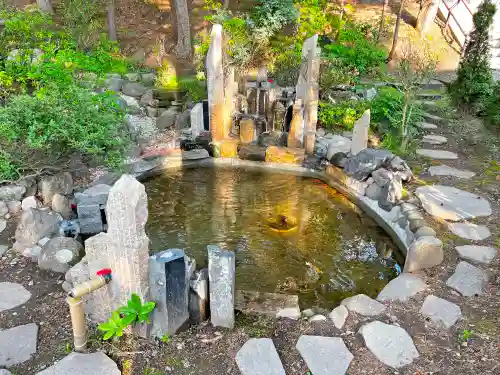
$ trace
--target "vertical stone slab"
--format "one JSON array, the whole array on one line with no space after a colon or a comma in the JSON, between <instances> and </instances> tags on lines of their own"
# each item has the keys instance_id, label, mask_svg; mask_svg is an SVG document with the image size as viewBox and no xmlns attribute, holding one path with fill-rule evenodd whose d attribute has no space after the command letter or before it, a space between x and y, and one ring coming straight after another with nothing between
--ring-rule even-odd
<instances>
[{"instance_id":1,"label":"vertical stone slab","mask_svg":"<svg viewBox=\"0 0 500 375\"><path fill-rule=\"evenodd\" d=\"M230 132L232 124L232 116L234 111L235 101L235 97L237 93L237 84L235 80L235 72L234 67L230 66L226 68L225 77L225 81L224 85L225 91L225 102L224 127L224 131L227 136Z\"/></svg>"},{"instance_id":2,"label":"vertical stone slab","mask_svg":"<svg viewBox=\"0 0 500 375\"><path fill-rule=\"evenodd\" d=\"M191 124L192 137L195 138L200 135L200 133L204 131L203 107L203 103L197 103L191 110L190 116Z\"/></svg>"},{"instance_id":3,"label":"vertical stone slab","mask_svg":"<svg viewBox=\"0 0 500 375\"><path fill-rule=\"evenodd\" d=\"M234 304L235 282L235 256L233 252L223 251L217 246L213 245L207 246L208 254L209 285L210 293L210 305L211 321L213 325L232 329L234 326Z\"/></svg>"},{"instance_id":4,"label":"vertical stone slab","mask_svg":"<svg viewBox=\"0 0 500 375\"><path fill-rule=\"evenodd\" d=\"M108 319L113 311L126 304L132 293L136 293L143 301L149 299L148 292L149 288L148 275L148 248L149 240L145 233L145 227L148 215L147 204L147 197L144 186L131 175L122 175L110 191L107 203L108 233L101 233L86 240L85 245L86 254L82 261L71 269L74 282L79 283L95 276L97 271L103 268L112 268L113 278L109 284L86 297L86 311L93 322L100 323Z\"/></svg>"},{"instance_id":5,"label":"vertical stone slab","mask_svg":"<svg viewBox=\"0 0 500 375\"><path fill-rule=\"evenodd\" d=\"M276 130L274 124L274 110L276 102L277 94L277 89L273 84L268 90L266 98L266 114L267 126L268 130Z\"/></svg>"},{"instance_id":6,"label":"vertical stone slab","mask_svg":"<svg viewBox=\"0 0 500 375\"><path fill-rule=\"evenodd\" d=\"M212 26L210 44L206 59L207 79L207 87L209 104L210 118L210 129L212 136L212 142L218 142L222 140L227 136L225 133L225 123L224 80L222 54L222 25L216 24Z\"/></svg>"},{"instance_id":7,"label":"vertical stone slab","mask_svg":"<svg viewBox=\"0 0 500 375\"><path fill-rule=\"evenodd\" d=\"M288 136L288 147L295 148L300 148L303 146L304 132L304 121L302 104L302 100L297 100L293 106L293 113L289 131Z\"/></svg>"},{"instance_id":8,"label":"vertical stone slab","mask_svg":"<svg viewBox=\"0 0 500 375\"><path fill-rule=\"evenodd\" d=\"M354 156L362 150L367 148L368 138L368 132L370 124L370 110L368 109L363 113L362 117L355 122L353 130L353 134L351 148L351 152Z\"/></svg>"},{"instance_id":9,"label":"vertical stone slab","mask_svg":"<svg viewBox=\"0 0 500 375\"><path fill-rule=\"evenodd\" d=\"M307 78L309 66L309 55L311 50L315 51L317 47L318 36L317 34L305 40L303 45L302 52L302 62L297 83L296 88L296 98L305 101L307 92L307 84L308 78Z\"/></svg>"},{"instance_id":10,"label":"vertical stone slab","mask_svg":"<svg viewBox=\"0 0 500 375\"><path fill-rule=\"evenodd\" d=\"M189 306L188 306L191 323L198 324L208 319L209 313L209 307L208 303L209 299L209 282L208 269L204 268L194 274L190 281Z\"/></svg>"},{"instance_id":11,"label":"vertical stone slab","mask_svg":"<svg viewBox=\"0 0 500 375\"><path fill-rule=\"evenodd\" d=\"M184 324L189 319L188 304L188 293L189 289L188 285L189 279L187 266L185 259L184 251L180 249L170 249L154 255L149 258L150 270L149 278L151 298L156 302L156 307L153 312L152 321L151 335L155 337L161 337L166 334L171 335L175 334Z\"/></svg>"},{"instance_id":12,"label":"vertical stone slab","mask_svg":"<svg viewBox=\"0 0 500 375\"><path fill-rule=\"evenodd\" d=\"M321 50L314 45L308 52L308 61L306 89L306 95L304 103L304 126L305 130L304 145L307 154L313 154L315 142L319 96L319 85L320 63L320 58Z\"/></svg>"}]
</instances>

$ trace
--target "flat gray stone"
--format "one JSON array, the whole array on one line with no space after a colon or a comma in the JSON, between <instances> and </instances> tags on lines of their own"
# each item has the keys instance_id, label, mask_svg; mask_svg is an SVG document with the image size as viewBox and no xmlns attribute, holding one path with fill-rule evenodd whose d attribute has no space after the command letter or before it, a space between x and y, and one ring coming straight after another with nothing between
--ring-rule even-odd
<instances>
[{"instance_id":1,"label":"flat gray stone","mask_svg":"<svg viewBox=\"0 0 500 375\"><path fill-rule=\"evenodd\" d=\"M340 305L333 309L331 313L329 315L330 319L333 321L334 325L337 329L342 329L348 316L348 312L347 308L343 305Z\"/></svg>"},{"instance_id":2,"label":"flat gray stone","mask_svg":"<svg viewBox=\"0 0 500 375\"><path fill-rule=\"evenodd\" d=\"M30 359L32 354L36 353L38 328L37 324L32 323L0 331L0 366L11 366L22 363Z\"/></svg>"},{"instance_id":3,"label":"flat gray stone","mask_svg":"<svg viewBox=\"0 0 500 375\"><path fill-rule=\"evenodd\" d=\"M417 122L416 124L419 128L427 130L436 129L438 128L438 126L434 124L426 122Z\"/></svg>"},{"instance_id":4,"label":"flat gray stone","mask_svg":"<svg viewBox=\"0 0 500 375\"><path fill-rule=\"evenodd\" d=\"M427 287L425 283L418 276L407 273L402 273L397 277L389 282L377 296L377 300L382 302L387 301L397 301L406 302L409 298L426 289Z\"/></svg>"},{"instance_id":5,"label":"flat gray stone","mask_svg":"<svg viewBox=\"0 0 500 375\"><path fill-rule=\"evenodd\" d=\"M433 295L430 295L426 297L420 310L420 314L429 319L436 327L441 328L448 329L459 319L461 315L461 311L459 306L444 299L439 298Z\"/></svg>"},{"instance_id":6,"label":"flat gray stone","mask_svg":"<svg viewBox=\"0 0 500 375\"><path fill-rule=\"evenodd\" d=\"M462 238L463 238L475 241L480 241L485 239L491 236L491 232L486 226L482 225L478 225L470 223L450 223L448 226L452 233Z\"/></svg>"},{"instance_id":7,"label":"flat gray stone","mask_svg":"<svg viewBox=\"0 0 500 375\"><path fill-rule=\"evenodd\" d=\"M30 299L31 293L27 290L21 285L16 283L6 282L0 282L0 312L7 310L12 309L25 303Z\"/></svg>"},{"instance_id":8,"label":"flat gray stone","mask_svg":"<svg viewBox=\"0 0 500 375\"><path fill-rule=\"evenodd\" d=\"M426 236L431 236L435 237L436 235L436 233L434 229L430 227L426 226L422 227L420 227L415 233L415 238L418 238Z\"/></svg>"},{"instance_id":9,"label":"flat gray stone","mask_svg":"<svg viewBox=\"0 0 500 375\"><path fill-rule=\"evenodd\" d=\"M240 370L243 375L285 375L284 369L272 340L268 338L253 338L248 340L236 354L236 361Z\"/></svg>"},{"instance_id":10,"label":"flat gray stone","mask_svg":"<svg viewBox=\"0 0 500 375\"><path fill-rule=\"evenodd\" d=\"M465 245L461 246L456 246L456 249L460 257L460 258L477 263L488 264L492 262L495 258L497 254L497 250L494 248L485 246L469 245Z\"/></svg>"},{"instance_id":11,"label":"flat gray stone","mask_svg":"<svg viewBox=\"0 0 500 375\"><path fill-rule=\"evenodd\" d=\"M6 245L0 245L0 258L5 254L9 247Z\"/></svg>"},{"instance_id":12,"label":"flat gray stone","mask_svg":"<svg viewBox=\"0 0 500 375\"><path fill-rule=\"evenodd\" d=\"M427 119L433 121L442 121L445 120L441 117L425 112L422 115Z\"/></svg>"},{"instance_id":13,"label":"flat gray stone","mask_svg":"<svg viewBox=\"0 0 500 375\"><path fill-rule=\"evenodd\" d=\"M374 321L362 326L359 331L363 338L368 349L376 356L378 360L387 365L394 368L399 368L412 363L414 359L418 358L419 354L414 344L412 339L406 331L400 327L383 323L379 321Z\"/></svg>"},{"instance_id":14,"label":"flat gray stone","mask_svg":"<svg viewBox=\"0 0 500 375\"><path fill-rule=\"evenodd\" d=\"M310 318L309 317L309 322L325 321L326 319L326 317L324 315L318 314L316 315L315 315Z\"/></svg>"},{"instance_id":15,"label":"flat gray stone","mask_svg":"<svg viewBox=\"0 0 500 375\"><path fill-rule=\"evenodd\" d=\"M450 186L436 185L429 185L420 187L416 189L416 194L420 200L425 211L431 215L445 220L456 221L478 217L490 216L492 212L490 204L486 199L471 193Z\"/></svg>"},{"instance_id":16,"label":"flat gray stone","mask_svg":"<svg viewBox=\"0 0 500 375\"><path fill-rule=\"evenodd\" d=\"M431 176L448 176L460 178L465 179L469 179L475 176L475 173L471 171L465 170L461 170L445 165L441 165L437 166L431 166L428 170Z\"/></svg>"},{"instance_id":17,"label":"flat gray stone","mask_svg":"<svg viewBox=\"0 0 500 375\"><path fill-rule=\"evenodd\" d=\"M446 160L454 160L458 159L458 155L455 153L448 151L443 150L423 149L418 149L417 148L416 153L421 156L433 159Z\"/></svg>"},{"instance_id":18,"label":"flat gray stone","mask_svg":"<svg viewBox=\"0 0 500 375\"><path fill-rule=\"evenodd\" d=\"M413 272L422 269L434 267L442 263L444 255L442 241L435 237L429 236L423 236L418 238L412 243L408 249L407 255L404 266L404 272Z\"/></svg>"},{"instance_id":19,"label":"flat gray stone","mask_svg":"<svg viewBox=\"0 0 500 375\"><path fill-rule=\"evenodd\" d=\"M5 369L0 369L0 375L11 375L13 374L9 371Z\"/></svg>"},{"instance_id":20,"label":"flat gray stone","mask_svg":"<svg viewBox=\"0 0 500 375\"><path fill-rule=\"evenodd\" d=\"M345 345L343 339L336 337L332 337L312 336L302 335L297 342L296 347L313 375L345 375L351 362L354 357Z\"/></svg>"},{"instance_id":21,"label":"flat gray stone","mask_svg":"<svg viewBox=\"0 0 500 375\"><path fill-rule=\"evenodd\" d=\"M447 138L443 136L431 134L428 134L424 136L422 140L423 143L427 143L435 145L438 145L447 143Z\"/></svg>"},{"instance_id":22,"label":"flat gray stone","mask_svg":"<svg viewBox=\"0 0 500 375\"><path fill-rule=\"evenodd\" d=\"M297 320L301 317L301 313L300 308L296 307L291 307L287 308L284 308L279 310L276 315L277 318L287 318L295 320Z\"/></svg>"},{"instance_id":23,"label":"flat gray stone","mask_svg":"<svg viewBox=\"0 0 500 375\"><path fill-rule=\"evenodd\" d=\"M451 277L447 280L446 285L454 289L464 296L470 296L481 295L487 283L489 278L486 272L462 260L457 266L455 271Z\"/></svg>"},{"instance_id":24,"label":"flat gray stone","mask_svg":"<svg viewBox=\"0 0 500 375\"><path fill-rule=\"evenodd\" d=\"M121 373L114 361L101 352L87 354L81 353L72 353L67 356L52 366L36 374L37 375L115 375L120 375Z\"/></svg>"},{"instance_id":25,"label":"flat gray stone","mask_svg":"<svg viewBox=\"0 0 500 375\"><path fill-rule=\"evenodd\" d=\"M0 219L0 233L4 231L7 225L7 224L6 220L2 219Z\"/></svg>"},{"instance_id":26,"label":"flat gray stone","mask_svg":"<svg viewBox=\"0 0 500 375\"><path fill-rule=\"evenodd\" d=\"M363 294L359 294L345 299L340 304L343 305L349 310L357 313L364 316L375 316L380 314L384 312L386 308L384 305Z\"/></svg>"}]
</instances>

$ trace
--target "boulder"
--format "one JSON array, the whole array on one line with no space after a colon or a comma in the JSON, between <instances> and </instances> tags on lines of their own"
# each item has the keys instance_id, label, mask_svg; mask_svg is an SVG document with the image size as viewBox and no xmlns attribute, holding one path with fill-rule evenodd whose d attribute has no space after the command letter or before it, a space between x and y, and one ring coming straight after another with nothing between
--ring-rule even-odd
<instances>
[{"instance_id":1,"label":"boulder","mask_svg":"<svg viewBox=\"0 0 500 375\"><path fill-rule=\"evenodd\" d=\"M116 92L120 92L122 88L126 81L120 78L116 77L105 78L105 85L108 89Z\"/></svg>"},{"instance_id":2,"label":"boulder","mask_svg":"<svg viewBox=\"0 0 500 375\"><path fill-rule=\"evenodd\" d=\"M138 83L130 82L131 83L127 83L122 87L122 91L125 95L130 96L135 98L139 98L148 90L147 87L143 86L143 85Z\"/></svg>"},{"instance_id":3,"label":"boulder","mask_svg":"<svg viewBox=\"0 0 500 375\"><path fill-rule=\"evenodd\" d=\"M37 195L38 189L37 179L35 177L31 176L26 176L28 177L21 178L18 183L20 185L24 186L26 189L24 196L32 196Z\"/></svg>"},{"instance_id":4,"label":"boulder","mask_svg":"<svg viewBox=\"0 0 500 375\"><path fill-rule=\"evenodd\" d=\"M394 156L390 151L381 149L363 149L356 155L349 158L346 162L344 168L346 174L360 181L366 180L371 174L374 171L392 160Z\"/></svg>"},{"instance_id":5,"label":"boulder","mask_svg":"<svg viewBox=\"0 0 500 375\"><path fill-rule=\"evenodd\" d=\"M22 203L19 201L7 201L6 203L9 210L9 213L12 215L16 215L21 212L22 208Z\"/></svg>"},{"instance_id":6,"label":"boulder","mask_svg":"<svg viewBox=\"0 0 500 375\"><path fill-rule=\"evenodd\" d=\"M390 171L384 168L380 168L374 171L373 171L371 175L377 185L383 188L384 187L388 185L394 178L394 174Z\"/></svg>"},{"instance_id":7,"label":"boulder","mask_svg":"<svg viewBox=\"0 0 500 375\"><path fill-rule=\"evenodd\" d=\"M155 82L156 78L156 74L153 72L149 73L145 73L141 74L141 81L144 85L149 86L153 85Z\"/></svg>"},{"instance_id":8,"label":"boulder","mask_svg":"<svg viewBox=\"0 0 500 375\"><path fill-rule=\"evenodd\" d=\"M140 78L140 75L137 73L128 73L124 75L126 76L125 77L128 81L133 82L138 82Z\"/></svg>"},{"instance_id":9,"label":"boulder","mask_svg":"<svg viewBox=\"0 0 500 375\"><path fill-rule=\"evenodd\" d=\"M21 185L7 185L5 186L0 186L0 201L17 201L21 200L24 195L26 191L26 187Z\"/></svg>"},{"instance_id":10,"label":"boulder","mask_svg":"<svg viewBox=\"0 0 500 375\"><path fill-rule=\"evenodd\" d=\"M60 214L64 219L68 219L72 217L72 212L71 203L68 198L58 193L53 196L52 201L52 210L55 212Z\"/></svg>"},{"instance_id":11,"label":"boulder","mask_svg":"<svg viewBox=\"0 0 500 375\"><path fill-rule=\"evenodd\" d=\"M265 161L266 152L266 148L256 145L243 145L239 148L238 152L239 158L243 160L260 161Z\"/></svg>"},{"instance_id":12,"label":"boulder","mask_svg":"<svg viewBox=\"0 0 500 375\"><path fill-rule=\"evenodd\" d=\"M389 183L382 188L382 192L381 197L378 202L379 206L383 209L387 211L391 211L393 207L397 204L402 197L403 188L401 180L399 176L395 176Z\"/></svg>"},{"instance_id":13,"label":"boulder","mask_svg":"<svg viewBox=\"0 0 500 375\"><path fill-rule=\"evenodd\" d=\"M133 97L122 94L121 93L120 98L125 104L124 108L128 114L138 114L141 112L139 103L138 99L137 99Z\"/></svg>"},{"instance_id":14,"label":"boulder","mask_svg":"<svg viewBox=\"0 0 500 375\"><path fill-rule=\"evenodd\" d=\"M189 129L191 126L191 118L190 114L191 110L187 109L184 111L176 117L175 124L175 128L176 130Z\"/></svg>"},{"instance_id":15,"label":"boulder","mask_svg":"<svg viewBox=\"0 0 500 375\"><path fill-rule=\"evenodd\" d=\"M382 196L383 192L383 188L378 185L374 183L370 185L369 185L366 190L366 193L365 193L367 197L376 201L378 201Z\"/></svg>"},{"instance_id":16,"label":"boulder","mask_svg":"<svg viewBox=\"0 0 500 375\"><path fill-rule=\"evenodd\" d=\"M34 196L29 196L25 198L24 198L21 203L22 210L25 211L32 208L37 209L42 207L42 203Z\"/></svg>"},{"instance_id":17,"label":"boulder","mask_svg":"<svg viewBox=\"0 0 500 375\"><path fill-rule=\"evenodd\" d=\"M73 264L74 265L80 258L83 251L83 247L79 242L72 238L68 237L55 237L46 243L41 250L38 260L39 269L49 270L58 273L67 273Z\"/></svg>"},{"instance_id":18,"label":"boulder","mask_svg":"<svg viewBox=\"0 0 500 375\"><path fill-rule=\"evenodd\" d=\"M409 247L404 267L404 272L413 272L421 269L433 267L442 263L443 259L443 244L438 238L429 236L422 236L415 240Z\"/></svg>"},{"instance_id":19,"label":"boulder","mask_svg":"<svg viewBox=\"0 0 500 375\"><path fill-rule=\"evenodd\" d=\"M140 143L147 143L152 140L156 139L158 134L157 121L150 117L139 115L133 115L127 114L125 117L125 121L131 135L131 138L135 140Z\"/></svg>"},{"instance_id":20,"label":"boulder","mask_svg":"<svg viewBox=\"0 0 500 375\"><path fill-rule=\"evenodd\" d=\"M153 104L154 99L154 95L153 90L147 90L141 97L139 104L142 106L146 106L151 105L152 102Z\"/></svg>"},{"instance_id":21,"label":"boulder","mask_svg":"<svg viewBox=\"0 0 500 375\"><path fill-rule=\"evenodd\" d=\"M345 153L340 152L335 154L334 154L330 160L329 158L330 163L335 166L340 168L344 168L345 164L347 160L347 154Z\"/></svg>"},{"instance_id":22,"label":"boulder","mask_svg":"<svg viewBox=\"0 0 500 375\"><path fill-rule=\"evenodd\" d=\"M283 133L275 131L270 131L272 132L264 132L259 135L257 142L261 147L278 146L284 146L287 144L284 140Z\"/></svg>"},{"instance_id":23,"label":"boulder","mask_svg":"<svg viewBox=\"0 0 500 375\"><path fill-rule=\"evenodd\" d=\"M72 175L68 172L63 172L55 175L45 176L41 178L39 185L39 190L44 203L48 205L52 202L53 195L57 193L64 195L70 195L73 191L73 180Z\"/></svg>"},{"instance_id":24,"label":"boulder","mask_svg":"<svg viewBox=\"0 0 500 375\"><path fill-rule=\"evenodd\" d=\"M5 215L9 213L9 209L6 203L2 201L0 201L0 218L4 217Z\"/></svg>"},{"instance_id":25,"label":"boulder","mask_svg":"<svg viewBox=\"0 0 500 375\"><path fill-rule=\"evenodd\" d=\"M340 305L333 309L329 316L332 321L337 329L342 329L348 316L348 311L347 309L344 305Z\"/></svg>"},{"instance_id":26,"label":"boulder","mask_svg":"<svg viewBox=\"0 0 500 375\"><path fill-rule=\"evenodd\" d=\"M409 182L413 177L413 173L408 165L401 157L397 156L395 156L386 167L387 169L391 171L395 174L401 177L401 179L405 182Z\"/></svg>"},{"instance_id":27,"label":"boulder","mask_svg":"<svg viewBox=\"0 0 500 375\"><path fill-rule=\"evenodd\" d=\"M97 184L87 189L81 193L76 193L75 197L77 204L83 203L84 204L97 204L104 205L106 204L111 186L106 184Z\"/></svg>"},{"instance_id":28,"label":"boulder","mask_svg":"<svg viewBox=\"0 0 500 375\"><path fill-rule=\"evenodd\" d=\"M32 208L22 212L15 234L15 238L18 244L16 249L29 248L36 245L38 241L44 237L49 237L57 233L59 229L60 216L52 211L44 211Z\"/></svg>"},{"instance_id":29,"label":"boulder","mask_svg":"<svg viewBox=\"0 0 500 375\"><path fill-rule=\"evenodd\" d=\"M170 107L170 108L159 116L156 120L156 126L159 131L162 131L174 127L176 120L179 115L178 110L174 107Z\"/></svg>"},{"instance_id":30,"label":"boulder","mask_svg":"<svg viewBox=\"0 0 500 375\"><path fill-rule=\"evenodd\" d=\"M350 152L352 141L348 138L338 135L332 135L328 140L328 146L326 158L329 160L337 153L341 152L347 154Z\"/></svg>"}]
</instances>

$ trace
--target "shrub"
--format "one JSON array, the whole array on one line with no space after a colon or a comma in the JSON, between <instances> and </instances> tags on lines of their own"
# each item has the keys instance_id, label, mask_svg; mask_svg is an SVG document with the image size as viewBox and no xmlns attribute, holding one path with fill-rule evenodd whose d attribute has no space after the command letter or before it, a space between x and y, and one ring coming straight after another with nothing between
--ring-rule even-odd
<instances>
[{"instance_id":1,"label":"shrub","mask_svg":"<svg viewBox=\"0 0 500 375\"><path fill-rule=\"evenodd\" d=\"M483 110L487 99L491 95L492 89L492 76L489 64L490 55L489 36L489 31L492 24L496 10L496 6L489 0L483 0L473 18L474 27L467 42L464 55L460 62L457 72L457 77L450 87L450 92L453 99L459 104L465 105L469 109L479 112Z\"/></svg>"},{"instance_id":2,"label":"shrub","mask_svg":"<svg viewBox=\"0 0 500 375\"><path fill-rule=\"evenodd\" d=\"M20 170L31 169L57 162L71 154L76 152L93 161L106 163L115 166L121 162L127 144L123 122L124 113L117 103L116 97L110 93L96 94L87 89L72 86L62 91L55 86L41 90L35 96L21 95L12 97L4 107L0 107L0 148L3 152L0 156L0 179L10 179L18 177Z\"/></svg>"},{"instance_id":3,"label":"shrub","mask_svg":"<svg viewBox=\"0 0 500 375\"><path fill-rule=\"evenodd\" d=\"M103 18L106 13L106 2L99 0L62 0L59 4L58 10L60 11L63 21L70 29L75 40L77 40L79 46L84 47L89 47L99 40L98 36L100 31L104 25Z\"/></svg>"},{"instance_id":4,"label":"shrub","mask_svg":"<svg viewBox=\"0 0 500 375\"><path fill-rule=\"evenodd\" d=\"M348 130L352 129L356 120L358 120L366 109L369 108L369 103L364 101L353 101L347 101L336 104L320 102L318 114L318 119L321 125L326 128L331 129L339 127Z\"/></svg>"},{"instance_id":5,"label":"shrub","mask_svg":"<svg viewBox=\"0 0 500 375\"><path fill-rule=\"evenodd\" d=\"M498 82L494 85L492 94L487 101L485 108L484 115L487 122L493 125L500 126L500 82Z\"/></svg>"}]
</instances>

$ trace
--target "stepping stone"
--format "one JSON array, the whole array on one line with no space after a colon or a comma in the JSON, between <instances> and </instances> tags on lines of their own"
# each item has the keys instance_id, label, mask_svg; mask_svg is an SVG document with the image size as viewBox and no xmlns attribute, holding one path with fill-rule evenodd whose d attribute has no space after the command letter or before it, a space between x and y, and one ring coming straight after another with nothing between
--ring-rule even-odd
<instances>
[{"instance_id":1,"label":"stepping stone","mask_svg":"<svg viewBox=\"0 0 500 375\"><path fill-rule=\"evenodd\" d=\"M337 329L342 329L343 326L348 316L348 311L346 307L342 305L341 305L332 310L332 311L329 315L330 319L333 321L334 325Z\"/></svg>"},{"instance_id":2,"label":"stepping stone","mask_svg":"<svg viewBox=\"0 0 500 375\"><path fill-rule=\"evenodd\" d=\"M403 272L414 272L421 269L434 267L442 263L444 257L442 241L435 237L429 236L422 236L415 240L408 249Z\"/></svg>"},{"instance_id":3,"label":"stepping stone","mask_svg":"<svg viewBox=\"0 0 500 375\"><path fill-rule=\"evenodd\" d=\"M407 273L402 273L397 277L389 282L378 295L377 300L381 302L388 301L397 301L406 302L411 297L419 293L427 288L426 284L421 280L418 276Z\"/></svg>"},{"instance_id":4,"label":"stepping stone","mask_svg":"<svg viewBox=\"0 0 500 375\"><path fill-rule=\"evenodd\" d=\"M120 375L121 373L114 361L112 360L102 352L98 352L89 354L77 353L72 353L67 356L52 366L36 374L37 375L107 375Z\"/></svg>"},{"instance_id":5,"label":"stepping stone","mask_svg":"<svg viewBox=\"0 0 500 375\"><path fill-rule=\"evenodd\" d=\"M38 328L37 324L32 323L0 331L0 366L5 366L7 367L22 363L30 359L32 354L36 353Z\"/></svg>"},{"instance_id":6,"label":"stepping stone","mask_svg":"<svg viewBox=\"0 0 500 375\"><path fill-rule=\"evenodd\" d=\"M5 254L9 247L5 245L0 245L0 258Z\"/></svg>"},{"instance_id":7,"label":"stepping stone","mask_svg":"<svg viewBox=\"0 0 500 375\"><path fill-rule=\"evenodd\" d=\"M6 282L0 282L0 312L7 310L12 309L25 303L30 299L31 293L27 290L21 285L16 283Z\"/></svg>"},{"instance_id":8,"label":"stepping stone","mask_svg":"<svg viewBox=\"0 0 500 375\"><path fill-rule=\"evenodd\" d=\"M433 324L439 328L447 329L454 325L461 316L461 310L459 306L444 299L439 298L433 295L430 295L426 297L420 310L420 314L429 319Z\"/></svg>"},{"instance_id":9,"label":"stepping stone","mask_svg":"<svg viewBox=\"0 0 500 375\"><path fill-rule=\"evenodd\" d=\"M418 149L417 148L416 153L421 156L433 159L446 160L453 160L458 159L458 155L455 153L448 151L443 150L423 149Z\"/></svg>"},{"instance_id":10,"label":"stepping stone","mask_svg":"<svg viewBox=\"0 0 500 375\"><path fill-rule=\"evenodd\" d=\"M438 135L428 134L423 137L422 142L427 143L433 144L434 145L438 145L447 143L447 138L443 136Z\"/></svg>"},{"instance_id":11,"label":"stepping stone","mask_svg":"<svg viewBox=\"0 0 500 375\"><path fill-rule=\"evenodd\" d=\"M384 305L363 294L359 294L345 299L340 304L343 305L349 310L357 313L364 316L375 316L380 314L384 312L386 308Z\"/></svg>"},{"instance_id":12,"label":"stepping stone","mask_svg":"<svg viewBox=\"0 0 500 375\"><path fill-rule=\"evenodd\" d=\"M457 291L464 296L470 296L481 295L488 281L488 276L486 272L462 260L457 266L453 275L447 280L446 285Z\"/></svg>"},{"instance_id":13,"label":"stepping stone","mask_svg":"<svg viewBox=\"0 0 500 375\"><path fill-rule=\"evenodd\" d=\"M441 117L432 114L427 112L423 112L422 116L429 120L434 121L442 121L445 120Z\"/></svg>"},{"instance_id":14,"label":"stepping stone","mask_svg":"<svg viewBox=\"0 0 500 375\"><path fill-rule=\"evenodd\" d=\"M412 339L406 331L400 327L383 323L379 321L374 321L364 325L359 329L359 333L362 335L366 345L379 361L393 368L399 368L412 363L414 359L418 358L419 354L414 344Z\"/></svg>"},{"instance_id":15,"label":"stepping stone","mask_svg":"<svg viewBox=\"0 0 500 375\"><path fill-rule=\"evenodd\" d=\"M236 354L236 361L240 370L243 375L285 375L285 371L272 340L268 338L253 338L248 340Z\"/></svg>"},{"instance_id":16,"label":"stepping stone","mask_svg":"<svg viewBox=\"0 0 500 375\"><path fill-rule=\"evenodd\" d=\"M302 335L297 342L296 347L313 375L345 375L351 362L354 357L345 345L343 339L336 337L332 337L312 336Z\"/></svg>"},{"instance_id":17,"label":"stepping stone","mask_svg":"<svg viewBox=\"0 0 500 375\"><path fill-rule=\"evenodd\" d=\"M0 233L2 233L5 229L7 225L7 224L6 220L2 219L0 219Z\"/></svg>"},{"instance_id":18,"label":"stepping stone","mask_svg":"<svg viewBox=\"0 0 500 375\"><path fill-rule=\"evenodd\" d=\"M432 166L428 169L431 176L449 176L466 179L469 179L475 176L475 173L471 171L465 170L461 170L445 165L440 165L438 166Z\"/></svg>"},{"instance_id":19,"label":"stepping stone","mask_svg":"<svg viewBox=\"0 0 500 375\"><path fill-rule=\"evenodd\" d=\"M0 369L0 375L11 375L13 374L9 371L5 369Z\"/></svg>"},{"instance_id":20,"label":"stepping stone","mask_svg":"<svg viewBox=\"0 0 500 375\"><path fill-rule=\"evenodd\" d=\"M425 130L431 130L438 129L438 127L436 124L425 122L418 122L416 123L417 127L418 127Z\"/></svg>"},{"instance_id":21,"label":"stepping stone","mask_svg":"<svg viewBox=\"0 0 500 375\"><path fill-rule=\"evenodd\" d=\"M434 185L423 186L416 189L416 194L420 200L425 211L431 215L445 220L458 221L465 219L471 219L477 217L489 216L492 212L490 204L486 199L476 195L450 186Z\"/></svg>"},{"instance_id":22,"label":"stepping stone","mask_svg":"<svg viewBox=\"0 0 500 375\"><path fill-rule=\"evenodd\" d=\"M492 262L495 258L497 254L497 250L494 248L485 246L469 245L465 245L461 246L456 246L456 249L460 257L460 258L477 263L488 264Z\"/></svg>"},{"instance_id":23,"label":"stepping stone","mask_svg":"<svg viewBox=\"0 0 500 375\"><path fill-rule=\"evenodd\" d=\"M491 232L486 226L482 225L478 225L470 223L450 223L448 226L452 233L462 238L463 238L475 241L480 241L485 239L491 236Z\"/></svg>"}]
</instances>

